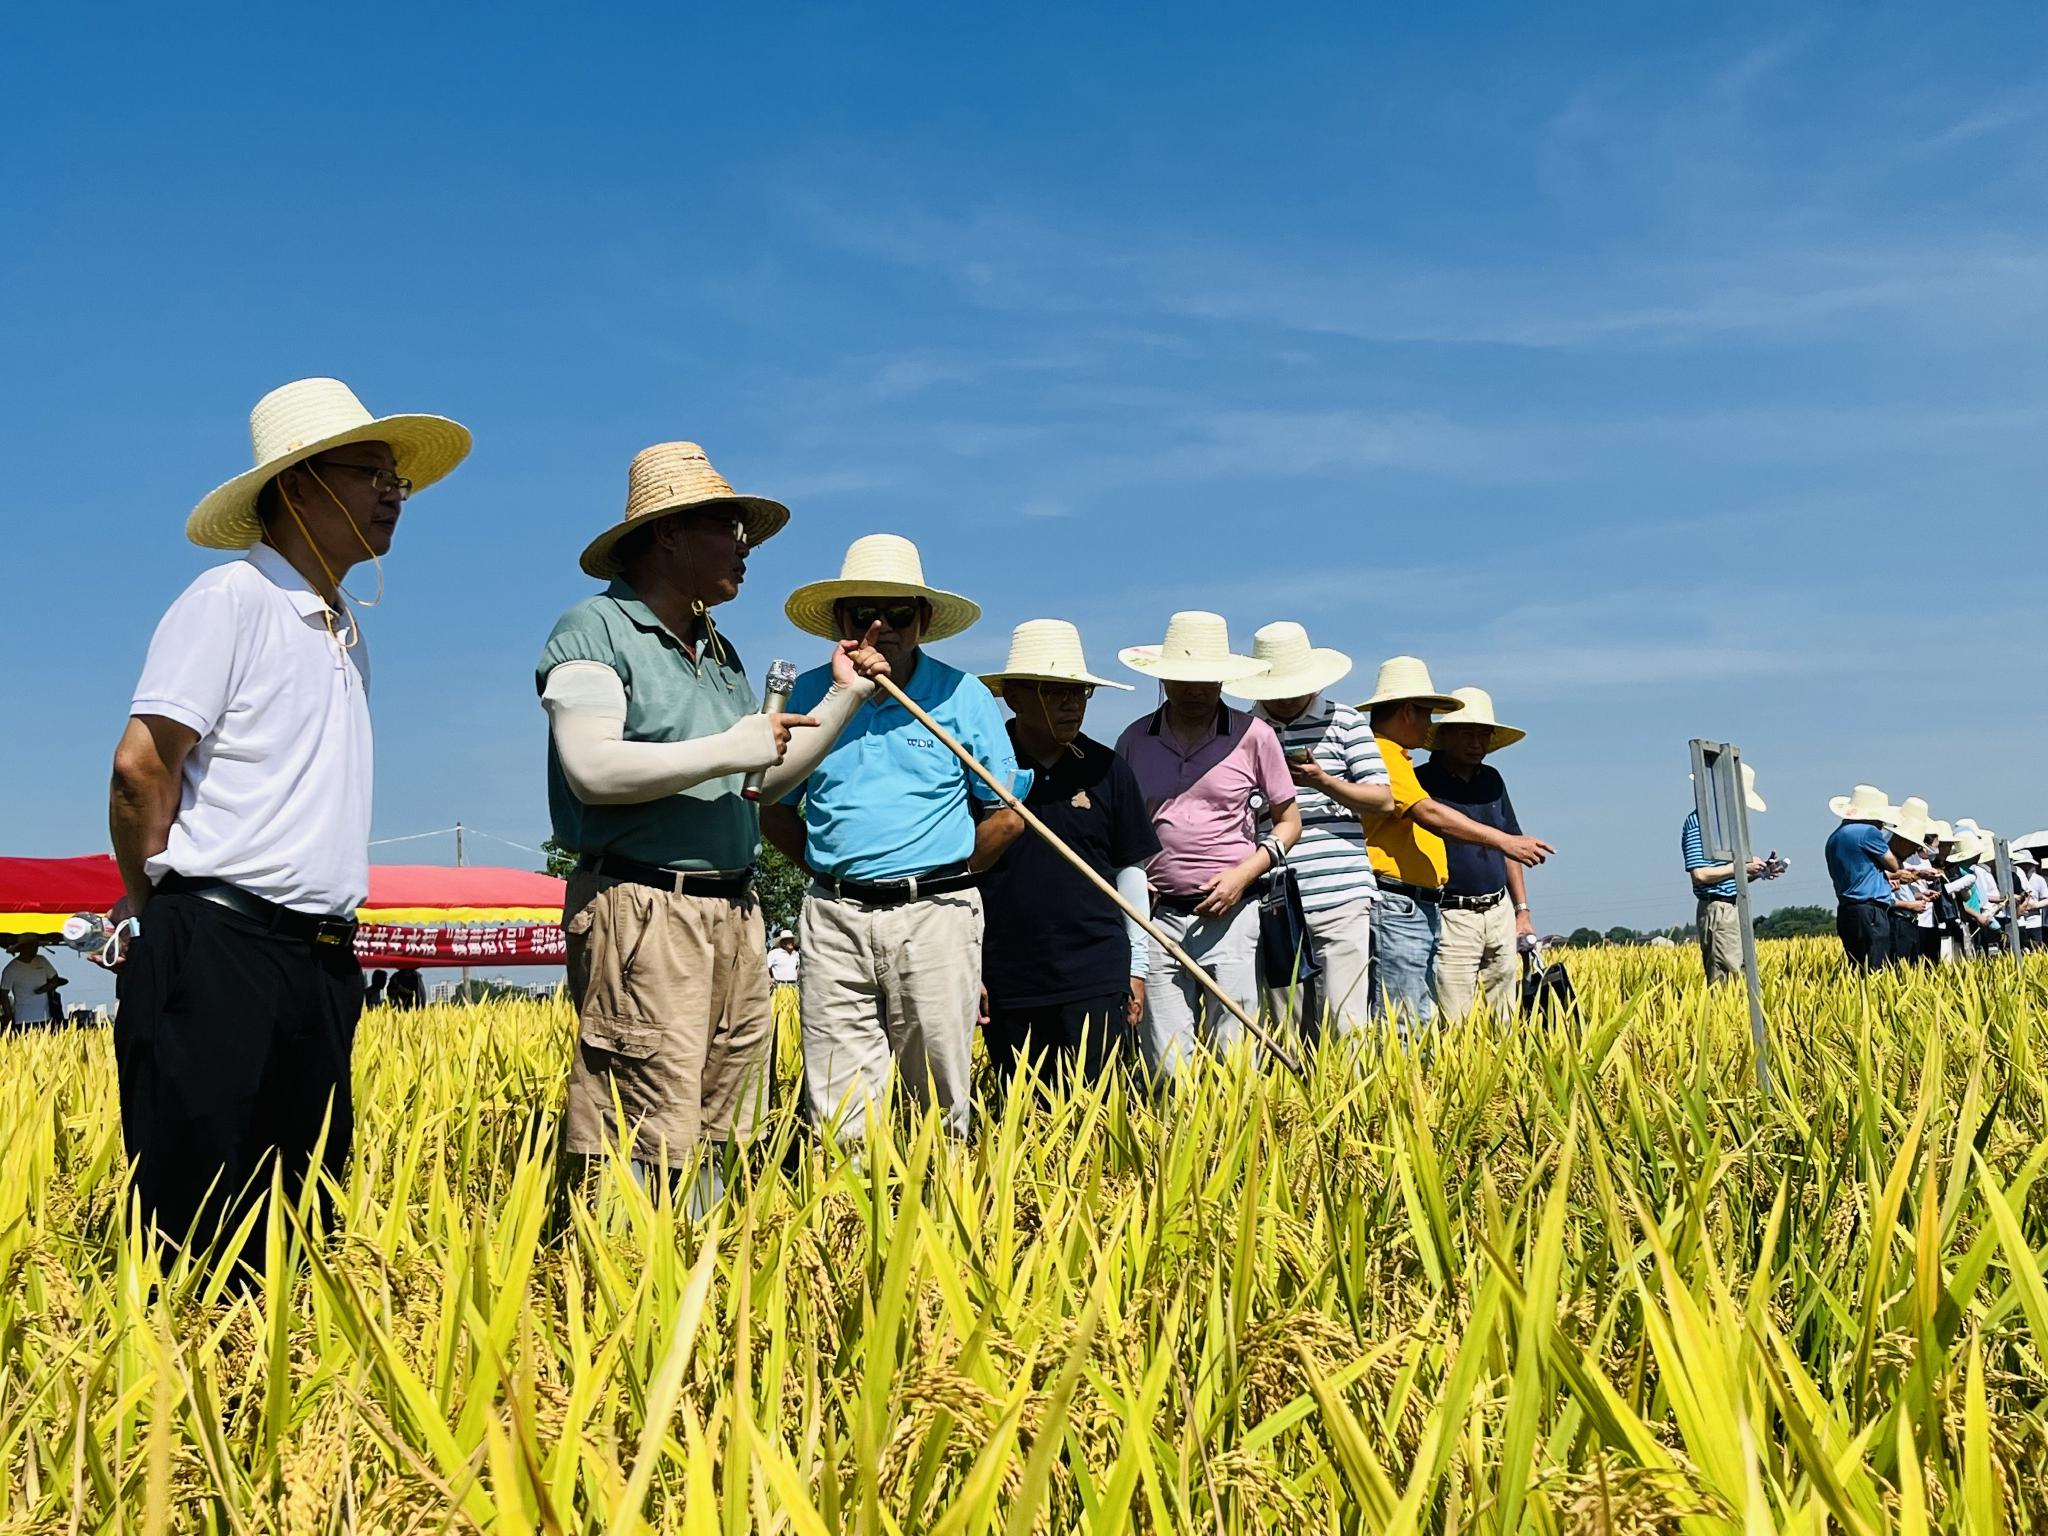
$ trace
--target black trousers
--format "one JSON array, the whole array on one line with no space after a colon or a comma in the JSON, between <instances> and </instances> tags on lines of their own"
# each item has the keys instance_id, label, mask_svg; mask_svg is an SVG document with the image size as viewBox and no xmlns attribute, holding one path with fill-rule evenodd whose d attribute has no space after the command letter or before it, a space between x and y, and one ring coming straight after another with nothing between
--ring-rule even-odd
<instances>
[{"instance_id":1,"label":"black trousers","mask_svg":"<svg viewBox=\"0 0 2048 1536\"><path fill-rule=\"evenodd\" d=\"M349 1055L364 996L361 972L345 945L317 945L272 934L259 922L188 894L154 896L120 974L114 1036L124 1141L133 1160L143 1212L170 1241L206 1244L268 1194L274 1152L286 1199L297 1199L324 1126L323 1167L338 1178L346 1167L353 1131ZM260 1259L264 1234L259 1220L242 1257Z\"/></svg>"},{"instance_id":2,"label":"black trousers","mask_svg":"<svg viewBox=\"0 0 2048 1536\"><path fill-rule=\"evenodd\" d=\"M1891 951L1891 910L1888 903L1868 901L1843 901L1837 905L1837 931L1852 966L1864 970L1881 968L1889 962Z\"/></svg>"},{"instance_id":3,"label":"black trousers","mask_svg":"<svg viewBox=\"0 0 2048 1536\"><path fill-rule=\"evenodd\" d=\"M1917 923L1917 914L1893 909L1890 914L1889 963L1896 966L1912 963L1924 958Z\"/></svg>"},{"instance_id":4,"label":"black trousers","mask_svg":"<svg viewBox=\"0 0 2048 1536\"><path fill-rule=\"evenodd\" d=\"M1028 1053L1043 1076L1060 1077L1078 1067L1084 1081L1097 1081L1119 1056L1128 1058L1135 1049L1135 1036L1127 1021L1128 989L1111 995L1072 1002L1006 1007L993 1000L984 1034L991 1062L1005 1092L1020 1060Z\"/></svg>"}]
</instances>

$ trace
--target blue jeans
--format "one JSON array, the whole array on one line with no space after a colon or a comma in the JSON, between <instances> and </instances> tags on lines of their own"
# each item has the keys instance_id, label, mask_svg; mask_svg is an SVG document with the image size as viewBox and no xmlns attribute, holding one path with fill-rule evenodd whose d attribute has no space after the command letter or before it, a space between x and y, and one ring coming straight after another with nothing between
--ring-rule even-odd
<instances>
[{"instance_id":1,"label":"blue jeans","mask_svg":"<svg viewBox=\"0 0 2048 1536\"><path fill-rule=\"evenodd\" d=\"M1383 890L1373 910L1373 972L1381 1016L1394 1018L1398 1010L1407 1017L1395 1021L1405 1036L1408 1020L1424 1024L1433 1020L1436 961L1441 932L1441 912L1437 905Z\"/></svg>"}]
</instances>

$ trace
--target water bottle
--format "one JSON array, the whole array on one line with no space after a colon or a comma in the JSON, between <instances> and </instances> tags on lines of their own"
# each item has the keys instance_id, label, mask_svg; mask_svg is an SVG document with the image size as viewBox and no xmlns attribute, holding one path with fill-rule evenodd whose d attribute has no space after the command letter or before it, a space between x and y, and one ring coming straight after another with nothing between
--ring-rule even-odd
<instances>
[{"instance_id":1,"label":"water bottle","mask_svg":"<svg viewBox=\"0 0 2048 1536\"><path fill-rule=\"evenodd\" d=\"M64 920L59 933L59 940L64 946L84 954L96 953L103 949L114 933L114 927L104 915L91 913L78 913Z\"/></svg>"}]
</instances>

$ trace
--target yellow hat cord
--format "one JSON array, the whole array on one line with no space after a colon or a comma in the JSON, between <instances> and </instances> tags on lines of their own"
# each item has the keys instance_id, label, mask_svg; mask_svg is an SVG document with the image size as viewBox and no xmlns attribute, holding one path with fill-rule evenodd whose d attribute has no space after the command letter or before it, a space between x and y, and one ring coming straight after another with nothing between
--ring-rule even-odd
<instances>
[{"instance_id":1,"label":"yellow hat cord","mask_svg":"<svg viewBox=\"0 0 2048 1536\"><path fill-rule=\"evenodd\" d=\"M280 479L276 482L279 496L321 568L330 589L345 596L338 579L326 561L317 541L313 539ZM335 613L332 604L323 603L323 618L330 635L344 650L351 649L359 642L361 634L360 624L353 612L344 606L349 622L347 634L343 635L335 626Z\"/></svg>"}]
</instances>

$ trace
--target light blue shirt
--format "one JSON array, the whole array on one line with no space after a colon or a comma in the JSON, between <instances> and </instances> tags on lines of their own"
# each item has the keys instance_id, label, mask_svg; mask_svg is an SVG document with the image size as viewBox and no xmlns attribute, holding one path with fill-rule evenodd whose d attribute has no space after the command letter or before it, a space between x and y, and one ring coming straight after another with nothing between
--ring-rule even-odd
<instances>
[{"instance_id":1,"label":"light blue shirt","mask_svg":"<svg viewBox=\"0 0 2048 1536\"><path fill-rule=\"evenodd\" d=\"M904 878L967 860L973 851L976 824L968 800L998 804L996 795L901 705L879 693L857 711L813 773L782 801L805 806L806 863L815 874L870 881ZM1019 798L1028 793L1033 775L1017 767L1012 744L993 696L980 680L921 653L906 693ZM823 699L832 682L830 665L808 671L796 681L788 708L793 713L807 713Z\"/></svg>"}]
</instances>

